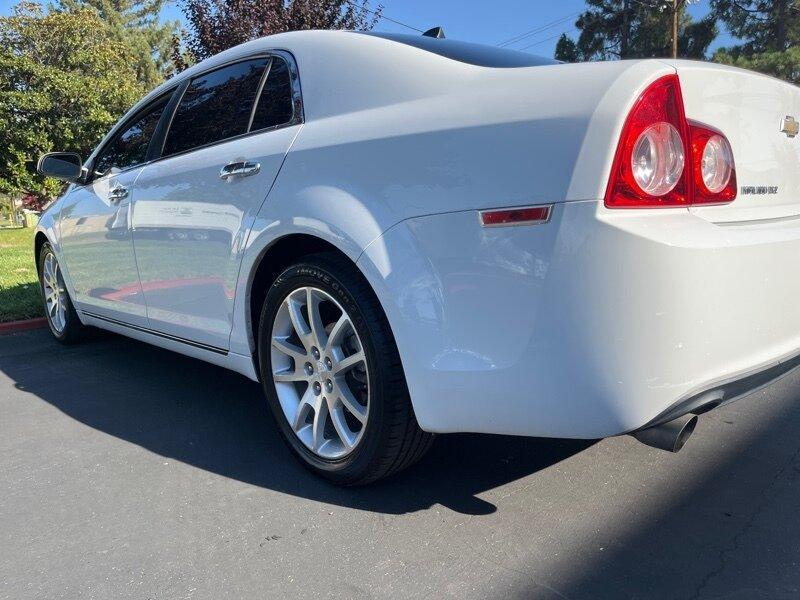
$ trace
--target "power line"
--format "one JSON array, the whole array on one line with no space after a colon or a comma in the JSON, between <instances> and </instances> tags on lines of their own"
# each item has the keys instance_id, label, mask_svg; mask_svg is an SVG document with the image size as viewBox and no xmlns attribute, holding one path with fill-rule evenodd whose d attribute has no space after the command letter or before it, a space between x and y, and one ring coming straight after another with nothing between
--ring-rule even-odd
<instances>
[{"instance_id":1,"label":"power line","mask_svg":"<svg viewBox=\"0 0 800 600\"><path fill-rule=\"evenodd\" d=\"M550 23L515 37L499 45L502 45L512 44L532 35L539 33L549 28L562 23L577 15L582 14L583 11L577 11ZM578 26L558 34L533 43L517 49L521 51L529 48L534 47L557 38L564 34L571 33L579 30ZM637 2L641 0L633 0Z\"/></svg>"},{"instance_id":2,"label":"power line","mask_svg":"<svg viewBox=\"0 0 800 600\"><path fill-rule=\"evenodd\" d=\"M519 49L520 51L525 50L539 45L551 40L559 38L562 35L568 34L578 30L577 26L572 28L573 29L568 30L542 40L536 42Z\"/></svg>"},{"instance_id":3,"label":"power line","mask_svg":"<svg viewBox=\"0 0 800 600\"><path fill-rule=\"evenodd\" d=\"M573 27L573 28L556 35L538 41L518 49L520 51L528 49L553 40L565 34L570 34L581 29L577 27ZM614 27L605 34L607 38L614 34L619 33L625 25L624 24ZM657 9L659 5L652 5L640 0L631 0L634 2L649 9ZM593 18L599 20L603 20L601 15L590 13L586 18Z\"/></svg>"},{"instance_id":4,"label":"power line","mask_svg":"<svg viewBox=\"0 0 800 600\"><path fill-rule=\"evenodd\" d=\"M538 41L518 49L521 51L529 48L534 47L557 38L565 34L569 34L581 30L577 26L556 35ZM598 20L602 20L602 16L589 12L585 18L588 20L594 19ZM624 24L612 29L609 33L615 33L622 29ZM633 0L638 2L641 0ZM585 27L586 20L584 24Z\"/></svg>"},{"instance_id":5,"label":"power line","mask_svg":"<svg viewBox=\"0 0 800 600\"><path fill-rule=\"evenodd\" d=\"M557 38L564 34L572 33L579 30L579 27L574 27L556 35L538 41L518 49L521 51L529 48L534 47ZM602 20L601 16L590 11L586 11L584 26L586 22L593 19ZM572 16L583 13L580 10L578 13L574 13L558 21L559 22L566 20ZM612 32L616 32L623 27L621 26L613 29ZM644 5L644 3L639 0L632 0L634 1ZM543 30L550 27L549 26L545 26L539 30Z\"/></svg>"},{"instance_id":6,"label":"power line","mask_svg":"<svg viewBox=\"0 0 800 600\"><path fill-rule=\"evenodd\" d=\"M406 28L422 33L425 31L394 19L387 16L380 12L375 11L370 9L365 6L356 4L353 0L344 0L345 3L357 9L362 10L374 15L380 19L386 20Z\"/></svg>"},{"instance_id":7,"label":"power line","mask_svg":"<svg viewBox=\"0 0 800 600\"><path fill-rule=\"evenodd\" d=\"M516 43L526 38L536 34L549 28L562 23L581 13L581 11L577 11L544 25L533 29L511 38L496 45L501 47Z\"/></svg>"}]
</instances>

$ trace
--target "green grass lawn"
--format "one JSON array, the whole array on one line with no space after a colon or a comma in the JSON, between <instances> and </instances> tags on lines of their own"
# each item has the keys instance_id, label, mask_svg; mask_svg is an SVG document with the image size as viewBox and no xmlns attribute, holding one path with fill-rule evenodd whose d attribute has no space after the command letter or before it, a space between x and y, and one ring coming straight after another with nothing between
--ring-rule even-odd
<instances>
[{"instance_id":1,"label":"green grass lawn","mask_svg":"<svg viewBox=\"0 0 800 600\"><path fill-rule=\"evenodd\" d=\"M43 316L43 312L33 251L33 238L35 231L32 227L21 229L0 229L0 322L10 321Z\"/></svg>"}]
</instances>

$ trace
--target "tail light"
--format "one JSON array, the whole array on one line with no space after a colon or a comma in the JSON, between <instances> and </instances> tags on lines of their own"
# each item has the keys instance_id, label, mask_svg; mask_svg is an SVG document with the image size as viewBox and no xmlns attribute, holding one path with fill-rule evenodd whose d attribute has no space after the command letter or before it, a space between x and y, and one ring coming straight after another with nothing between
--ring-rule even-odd
<instances>
[{"instance_id":1,"label":"tail light","mask_svg":"<svg viewBox=\"0 0 800 600\"><path fill-rule=\"evenodd\" d=\"M619 141L605 198L605 206L612 208L645 208L687 206L695 204L723 203L732 201L736 195L735 169L730 145L723 134L704 125L688 122L685 115L678 75L669 75L659 79L649 86L636 101L627 118Z\"/></svg>"},{"instance_id":2,"label":"tail light","mask_svg":"<svg viewBox=\"0 0 800 600\"><path fill-rule=\"evenodd\" d=\"M693 204L726 203L734 200L737 192L735 169L732 152L729 142L722 133L707 126L690 122L690 130L693 161L693 173L694 185Z\"/></svg>"}]
</instances>

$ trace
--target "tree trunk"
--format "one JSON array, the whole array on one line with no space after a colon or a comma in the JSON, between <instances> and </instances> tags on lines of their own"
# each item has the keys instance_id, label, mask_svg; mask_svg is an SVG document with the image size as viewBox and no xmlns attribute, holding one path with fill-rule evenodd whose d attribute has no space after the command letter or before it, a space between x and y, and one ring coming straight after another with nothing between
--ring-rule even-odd
<instances>
[{"instance_id":1,"label":"tree trunk","mask_svg":"<svg viewBox=\"0 0 800 600\"><path fill-rule=\"evenodd\" d=\"M775 21L776 25L775 46L775 50L780 51L784 51L786 47L787 30L786 26L788 6L788 0L777 0L775 3L776 17Z\"/></svg>"}]
</instances>

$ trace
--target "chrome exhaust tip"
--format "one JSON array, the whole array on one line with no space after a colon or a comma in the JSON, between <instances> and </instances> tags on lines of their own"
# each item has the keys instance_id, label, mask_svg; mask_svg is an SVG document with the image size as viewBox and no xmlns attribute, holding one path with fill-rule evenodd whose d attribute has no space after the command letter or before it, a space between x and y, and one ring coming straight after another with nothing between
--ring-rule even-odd
<instances>
[{"instance_id":1,"label":"chrome exhaust tip","mask_svg":"<svg viewBox=\"0 0 800 600\"><path fill-rule=\"evenodd\" d=\"M692 434L696 426L698 418L695 414L686 414L671 421L636 431L631 434L640 442L646 445L663 450L673 452L677 452L681 449Z\"/></svg>"}]
</instances>

